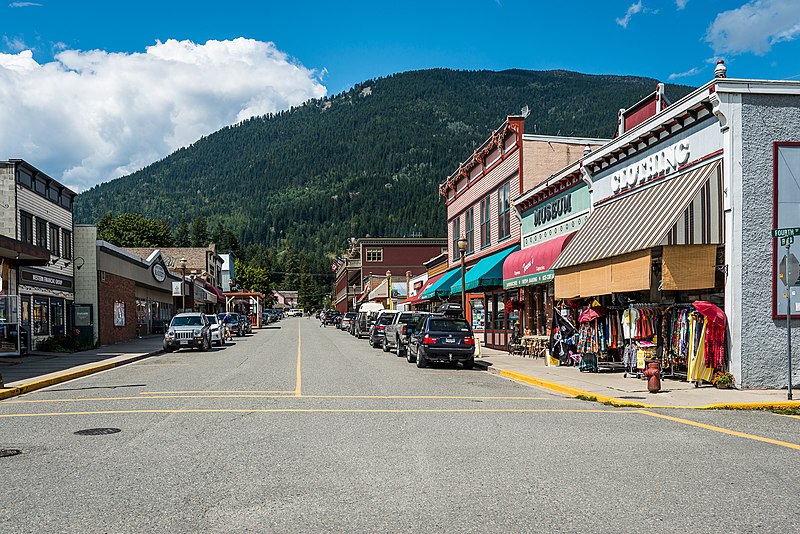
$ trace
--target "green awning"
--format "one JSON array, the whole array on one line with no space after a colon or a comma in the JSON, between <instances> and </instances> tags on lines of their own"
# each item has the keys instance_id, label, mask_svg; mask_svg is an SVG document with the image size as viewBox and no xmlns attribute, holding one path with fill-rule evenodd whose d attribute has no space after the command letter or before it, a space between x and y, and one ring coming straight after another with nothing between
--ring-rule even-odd
<instances>
[{"instance_id":1,"label":"green awning","mask_svg":"<svg viewBox=\"0 0 800 534\"><path fill-rule=\"evenodd\" d=\"M506 258L511 254L519 250L519 244L486 257L477 262L465 275L465 285L467 291L487 288L502 288L503 284L503 264ZM462 290L460 277L454 281L450 289L451 294L460 294Z\"/></svg>"},{"instance_id":2,"label":"green awning","mask_svg":"<svg viewBox=\"0 0 800 534\"><path fill-rule=\"evenodd\" d=\"M460 267L446 272L439 280L427 288L422 294L422 300L441 299L450 296L450 288L454 281L460 277Z\"/></svg>"}]
</instances>

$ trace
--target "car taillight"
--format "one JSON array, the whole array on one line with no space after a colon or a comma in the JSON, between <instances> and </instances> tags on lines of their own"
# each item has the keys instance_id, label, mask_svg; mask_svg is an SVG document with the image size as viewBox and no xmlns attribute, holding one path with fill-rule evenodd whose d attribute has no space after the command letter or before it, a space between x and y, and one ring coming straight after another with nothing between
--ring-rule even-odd
<instances>
[{"instance_id":1,"label":"car taillight","mask_svg":"<svg viewBox=\"0 0 800 534\"><path fill-rule=\"evenodd\" d=\"M385 330L385 326L381 325L377 325L379 326L376 326L376 329L381 331Z\"/></svg>"},{"instance_id":2,"label":"car taillight","mask_svg":"<svg viewBox=\"0 0 800 534\"><path fill-rule=\"evenodd\" d=\"M425 336L423 339L422 344L427 345L436 343L436 339L428 336Z\"/></svg>"},{"instance_id":3,"label":"car taillight","mask_svg":"<svg viewBox=\"0 0 800 534\"><path fill-rule=\"evenodd\" d=\"M403 325L402 330L402 334L407 334L407 326L405 325Z\"/></svg>"},{"instance_id":4,"label":"car taillight","mask_svg":"<svg viewBox=\"0 0 800 534\"><path fill-rule=\"evenodd\" d=\"M470 337L472 336L468 337L465 337L464 339L464 343L467 345L474 345L475 343L474 337Z\"/></svg>"}]
</instances>

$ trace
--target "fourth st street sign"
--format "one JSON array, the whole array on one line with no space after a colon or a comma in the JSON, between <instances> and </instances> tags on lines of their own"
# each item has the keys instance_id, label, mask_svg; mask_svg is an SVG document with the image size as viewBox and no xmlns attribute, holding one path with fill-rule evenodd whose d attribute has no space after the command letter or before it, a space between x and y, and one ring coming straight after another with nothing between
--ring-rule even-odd
<instances>
[{"instance_id":1,"label":"fourth st street sign","mask_svg":"<svg viewBox=\"0 0 800 534\"><path fill-rule=\"evenodd\" d=\"M800 236L800 227L794 227L796 228L773 229L771 230L772 238L785 238L797 236Z\"/></svg>"}]
</instances>

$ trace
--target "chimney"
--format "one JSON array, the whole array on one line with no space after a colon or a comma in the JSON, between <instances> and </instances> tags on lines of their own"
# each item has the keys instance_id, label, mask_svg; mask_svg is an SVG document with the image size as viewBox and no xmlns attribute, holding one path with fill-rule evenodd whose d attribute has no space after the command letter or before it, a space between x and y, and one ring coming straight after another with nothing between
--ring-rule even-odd
<instances>
[{"instance_id":1,"label":"chimney","mask_svg":"<svg viewBox=\"0 0 800 534\"><path fill-rule=\"evenodd\" d=\"M715 78L726 78L727 69L724 64L724 60L720 59L717 63L714 73Z\"/></svg>"},{"instance_id":2,"label":"chimney","mask_svg":"<svg viewBox=\"0 0 800 534\"><path fill-rule=\"evenodd\" d=\"M592 150L590 145L586 144L583 150L583 156L585 157L590 154Z\"/></svg>"}]
</instances>

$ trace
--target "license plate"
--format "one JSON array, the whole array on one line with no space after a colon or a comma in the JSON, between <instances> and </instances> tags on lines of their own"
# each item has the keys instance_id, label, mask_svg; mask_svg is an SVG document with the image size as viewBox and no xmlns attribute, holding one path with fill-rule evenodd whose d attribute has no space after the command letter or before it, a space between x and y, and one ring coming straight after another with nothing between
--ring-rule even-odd
<instances>
[{"instance_id":1,"label":"license plate","mask_svg":"<svg viewBox=\"0 0 800 534\"><path fill-rule=\"evenodd\" d=\"M188 340L181 340L180 343L182 345L188 345Z\"/></svg>"},{"instance_id":2,"label":"license plate","mask_svg":"<svg viewBox=\"0 0 800 534\"><path fill-rule=\"evenodd\" d=\"M446 338L445 340L445 344L446 343L452 344L456 342L457 341L453 338Z\"/></svg>"}]
</instances>

